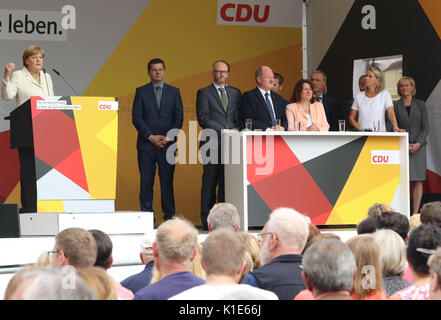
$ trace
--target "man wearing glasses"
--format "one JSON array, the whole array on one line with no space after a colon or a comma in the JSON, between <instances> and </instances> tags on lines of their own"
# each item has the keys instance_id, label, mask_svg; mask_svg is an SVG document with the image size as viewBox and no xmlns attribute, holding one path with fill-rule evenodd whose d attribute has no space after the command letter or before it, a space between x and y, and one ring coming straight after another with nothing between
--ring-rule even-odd
<instances>
[{"instance_id":1,"label":"man wearing glasses","mask_svg":"<svg viewBox=\"0 0 441 320\"><path fill-rule=\"evenodd\" d=\"M243 281L243 283L274 292L280 300L292 300L298 293L306 288L306 287L301 275L302 270L301 266L302 258L301 252L302 252L307 240L309 232L309 227L305 217L294 210L289 208L279 208L274 211L265 225L259 237L261 244L261 252L262 266L247 275Z\"/></svg>"},{"instance_id":2,"label":"man wearing glasses","mask_svg":"<svg viewBox=\"0 0 441 320\"><path fill-rule=\"evenodd\" d=\"M207 218L210 210L216 202L216 189L218 187L217 202L225 202L224 179L224 167L221 160L221 136L223 130L236 130L240 128L239 115L239 109L241 102L241 93L239 89L227 85L227 80L230 74L230 65L225 61L219 60L214 62L212 71L213 83L207 87L197 90L196 110L198 122L202 129L212 129L203 131L200 146L201 155L203 160L203 170L201 194L201 219L203 230L208 231ZM216 133L216 141L209 141L214 138L213 129Z\"/></svg>"}]
</instances>

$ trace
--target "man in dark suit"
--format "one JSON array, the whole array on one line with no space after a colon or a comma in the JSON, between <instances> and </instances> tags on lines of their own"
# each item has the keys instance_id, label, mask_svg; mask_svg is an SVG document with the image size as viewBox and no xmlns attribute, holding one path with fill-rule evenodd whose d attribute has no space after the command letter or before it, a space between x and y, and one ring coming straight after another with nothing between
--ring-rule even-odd
<instances>
[{"instance_id":1,"label":"man in dark suit","mask_svg":"<svg viewBox=\"0 0 441 320\"><path fill-rule=\"evenodd\" d=\"M242 116L243 120L251 118L253 130L259 129L262 130L278 130L282 131L287 129L286 104L281 96L271 91L274 81L274 75L272 69L266 66L260 66L255 73L255 77L257 84L256 88L244 93L242 97ZM277 123L277 120L280 120L280 127Z\"/></svg>"},{"instance_id":2,"label":"man in dark suit","mask_svg":"<svg viewBox=\"0 0 441 320\"><path fill-rule=\"evenodd\" d=\"M324 107L326 115L327 120L330 126L329 131L339 131L339 123L338 123L340 119L345 119L343 112L340 105L336 99L326 94L326 75L321 71L316 71L311 74L310 79L313 86L313 90L314 96L316 100L322 103Z\"/></svg>"},{"instance_id":3,"label":"man in dark suit","mask_svg":"<svg viewBox=\"0 0 441 320\"><path fill-rule=\"evenodd\" d=\"M216 202L216 188L218 188L217 200L220 202L225 202L224 177L224 167L221 160L221 135L223 130L240 129L239 115L239 111L241 99L241 93L239 89L227 85L227 80L230 73L230 66L226 61L218 60L213 65L213 83L206 87L198 90L196 102L196 110L198 122L202 129L210 129L215 130L217 138L216 143L210 142L210 149L201 153L203 161L203 170L201 194L201 216L202 226L204 230L208 230L207 219L210 210ZM213 151L218 154L213 162L210 156ZM201 141L200 147L209 142L211 136L207 135L209 141Z\"/></svg>"},{"instance_id":4,"label":"man in dark suit","mask_svg":"<svg viewBox=\"0 0 441 320\"><path fill-rule=\"evenodd\" d=\"M132 122L138 132L137 146L138 152L138 162L140 173L141 182L140 191L140 203L141 211L153 212L152 204L153 202L153 188L157 164L161 188L161 203L165 221L174 217L175 211L175 207L173 185L173 180L175 163L168 163L166 156L167 150L173 140L167 137L168 131L172 129L181 129L183 122L183 107L179 89L164 83L165 69L165 63L160 59L152 59L148 64L148 74L151 79L150 83L136 89L132 112Z\"/></svg>"}]
</instances>

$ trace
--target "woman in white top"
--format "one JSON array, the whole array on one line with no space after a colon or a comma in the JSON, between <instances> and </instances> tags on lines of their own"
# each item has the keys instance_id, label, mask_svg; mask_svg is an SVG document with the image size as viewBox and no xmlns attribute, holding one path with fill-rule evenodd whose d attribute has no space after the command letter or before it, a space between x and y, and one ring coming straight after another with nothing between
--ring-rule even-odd
<instances>
[{"instance_id":1,"label":"woman in white top","mask_svg":"<svg viewBox=\"0 0 441 320\"><path fill-rule=\"evenodd\" d=\"M2 98L7 100L15 98L17 107L25 102L32 96L54 96L52 78L43 70L43 64L45 53L39 46L31 45L23 52L23 62L24 68L14 72L11 77L11 73L15 68L15 63L6 63L5 68L2 86ZM33 147L18 147L20 166L21 201L22 207L19 212L37 212L37 206L36 178L34 148Z\"/></svg>"},{"instance_id":2,"label":"woman in white top","mask_svg":"<svg viewBox=\"0 0 441 320\"><path fill-rule=\"evenodd\" d=\"M385 90L384 74L379 68L375 67L369 68L365 78L366 90L357 95L353 103L349 117L349 121L354 128L358 130L372 129L374 131L386 131L385 113L387 112L389 118L393 126L394 132L401 132L405 131L398 128L398 127L391 96L387 90ZM356 121L357 115L358 117L358 121Z\"/></svg>"},{"instance_id":3,"label":"woman in white top","mask_svg":"<svg viewBox=\"0 0 441 320\"><path fill-rule=\"evenodd\" d=\"M15 63L7 63L5 66L2 88L2 98L7 100L16 98L16 106L19 106L26 101L32 96L50 96L54 95L51 76L43 71L43 64L45 53L39 46L32 45L27 48L23 54L23 62L24 68L13 73L10 78L11 71L15 69Z\"/></svg>"}]
</instances>

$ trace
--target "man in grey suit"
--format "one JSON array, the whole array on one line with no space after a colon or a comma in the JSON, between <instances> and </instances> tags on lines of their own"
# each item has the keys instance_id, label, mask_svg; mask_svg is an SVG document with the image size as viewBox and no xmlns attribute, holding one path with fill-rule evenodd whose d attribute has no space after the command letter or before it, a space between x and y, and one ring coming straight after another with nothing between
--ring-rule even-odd
<instances>
[{"instance_id":1,"label":"man in grey suit","mask_svg":"<svg viewBox=\"0 0 441 320\"><path fill-rule=\"evenodd\" d=\"M221 160L221 138L222 130L229 129L239 129L240 125L239 120L239 111L241 100L241 93L239 89L227 85L227 80L230 74L230 66L226 61L218 60L213 63L213 83L207 87L197 90L196 110L198 122L202 129L213 129L217 134L217 139L216 143L210 142L210 148L206 153L202 153L203 165L203 170L201 194L201 219L203 230L208 230L207 219L210 210L216 202L216 188L218 188L217 200L220 202L225 202L224 177L224 167ZM216 160L211 162L210 152L217 152L218 155ZM213 139L213 136L208 135L207 140L200 143L200 148L211 139Z\"/></svg>"}]
</instances>

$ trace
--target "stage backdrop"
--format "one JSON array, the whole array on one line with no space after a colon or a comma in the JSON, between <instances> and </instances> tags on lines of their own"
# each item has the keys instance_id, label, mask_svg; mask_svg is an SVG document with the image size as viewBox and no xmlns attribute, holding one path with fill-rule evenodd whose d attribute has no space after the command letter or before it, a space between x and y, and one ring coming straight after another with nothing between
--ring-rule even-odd
<instances>
[{"instance_id":1,"label":"stage backdrop","mask_svg":"<svg viewBox=\"0 0 441 320\"><path fill-rule=\"evenodd\" d=\"M200 128L190 123L196 121L195 102L197 89L210 84L212 80L210 72L212 63L219 58L231 63L230 85L245 91L255 87L254 72L259 65L268 65L285 77L284 98L289 99L294 83L301 78L302 52L301 30L302 0L198 0L188 1L166 0L133 0L129 2L100 0L88 1L72 1L44 0L32 3L24 0L3 0L0 6L0 44L1 50L0 67L9 62L15 62L18 69L22 67L21 55L29 44L38 44L46 51L45 69L53 77L55 94L69 96L77 95L118 97L119 103L116 210L139 210L139 177L136 152L136 131L131 122L131 112L135 89L148 82L147 61L158 56L166 61L166 82L180 88L184 106L184 128L187 138L187 164L177 164L175 175L175 187L177 214L184 216L196 224L200 224L200 195L202 167L199 163L189 164L198 142L189 140L191 135L196 135ZM15 101L0 101L0 203L15 203L19 201L19 180L17 151L9 149L9 122L2 120L15 106ZM155 206L157 222L161 222L159 179L155 185ZM68 81L68 86L61 76Z\"/></svg>"},{"instance_id":2,"label":"stage backdrop","mask_svg":"<svg viewBox=\"0 0 441 320\"><path fill-rule=\"evenodd\" d=\"M354 60L366 58L403 55L402 67L403 75L411 76L415 79L417 91L416 97L425 101L429 117L428 156L427 181L424 187L427 199L439 199L441 195L441 118L441 1L437 0L333 0L310 0L307 9L308 31L308 72L319 69L325 72L328 78L327 86L328 94L340 100L348 112L353 98L352 84ZM393 88L396 84L386 85Z\"/></svg>"}]
</instances>

